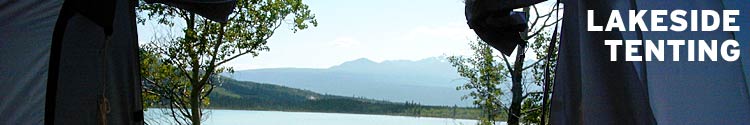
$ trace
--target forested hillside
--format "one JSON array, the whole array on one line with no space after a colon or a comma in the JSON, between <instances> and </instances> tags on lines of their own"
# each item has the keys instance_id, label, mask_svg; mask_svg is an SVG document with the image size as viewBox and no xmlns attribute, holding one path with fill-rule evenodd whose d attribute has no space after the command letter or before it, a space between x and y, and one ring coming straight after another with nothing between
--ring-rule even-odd
<instances>
[{"instance_id":1,"label":"forested hillside","mask_svg":"<svg viewBox=\"0 0 750 125\"><path fill-rule=\"evenodd\" d=\"M306 90L298 89L277 85L235 80L227 78L221 78L220 83L221 86L214 89L210 96L211 103L209 108L252 110L296 111L313 112L357 113L360 114L375 114L398 115L411 116L434 117L456 118L467 119L476 119L479 115L479 110L474 108L459 107L453 106L426 106L413 102L393 102L369 99L357 97L348 97L342 96L321 94Z\"/></svg>"}]
</instances>

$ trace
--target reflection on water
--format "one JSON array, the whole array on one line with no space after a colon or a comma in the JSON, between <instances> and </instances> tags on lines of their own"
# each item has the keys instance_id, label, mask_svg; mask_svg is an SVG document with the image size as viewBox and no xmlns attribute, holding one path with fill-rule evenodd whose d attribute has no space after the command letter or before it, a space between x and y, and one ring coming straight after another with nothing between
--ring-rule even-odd
<instances>
[{"instance_id":1,"label":"reflection on water","mask_svg":"<svg viewBox=\"0 0 750 125\"><path fill-rule=\"evenodd\" d=\"M210 110L208 117L204 122L207 125L476 125L476 120L441 118L418 117L398 116L376 115L351 114L335 113L290 112L272 111L232 110ZM152 124L171 124L167 122L173 118L161 114L164 113L169 113L162 109L150 109L145 113L147 121Z\"/></svg>"}]
</instances>

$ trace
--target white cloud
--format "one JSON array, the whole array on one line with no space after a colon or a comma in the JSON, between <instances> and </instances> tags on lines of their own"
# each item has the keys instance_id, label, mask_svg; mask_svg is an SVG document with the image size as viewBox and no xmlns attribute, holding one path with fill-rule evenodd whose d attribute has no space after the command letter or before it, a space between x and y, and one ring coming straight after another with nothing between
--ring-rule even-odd
<instances>
[{"instance_id":1,"label":"white cloud","mask_svg":"<svg viewBox=\"0 0 750 125\"><path fill-rule=\"evenodd\" d=\"M360 42L355 39L351 37L339 37L335 39L330 43L334 44L332 45L339 48L352 48L357 47L361 45L361 42Z\"/></svg>"},{"instance_id":2,"label":"white cloud","mask_svg":"<svg viewBox=\"0 0 750 125\"><path fill-rule=\"evenodd\" d=\"M417 27L412 30L408 32L406 38L437 38L447 40L466 40L467 37L471 37L474 36L474 32L470 29L469 29L467 25L463 23L450 23L450 24L442 26L425 26Z\"/></svg>"},{"instance_id":3,"label":"white cloud","mask_svg":"<svg viewBox=\"0 0 750 125\"><path fill-rule=\"evenodd\" d=\"M400 33L393 38L385 41L397 42L396 46L389 47L391 51L404 52L408 52L395 55L401 57L400 59L419 59L443 55L451 56L454 55L462 55L469 54L470 50L468 46L469 41L475 40L476 36L472 30L463 22L452 22L448 23L440 23L428 25L415 26L409 29L401 31Z\"/></svg>"}]
</instances>

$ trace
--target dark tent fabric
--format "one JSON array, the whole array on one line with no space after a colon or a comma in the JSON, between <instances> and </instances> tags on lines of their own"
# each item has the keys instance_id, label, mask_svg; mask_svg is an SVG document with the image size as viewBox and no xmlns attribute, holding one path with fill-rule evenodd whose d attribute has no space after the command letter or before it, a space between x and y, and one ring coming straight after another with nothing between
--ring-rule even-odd
<instances>
[{"instance_id":1,"label":"dark tent fabric","mask_svg":"<svg viewBox=\"0 0 750 125\"><path fill-rule=\"evenodd\" d=\"M626 10L631 9L628 0L583 0L579 1L567 0L564 4L564 18L562 26L558 66L551 110L551 124L569 124L573 125L582 124L655 124L648 101L646 85L641 83L632 63L623 61L615 62L609 62L609 47L603 45L603 40L614 39L635 39L634 35L624 32L586 32L586 21L580 17L586 17L586 10L597 10L598 14L594 16L597 21L593 24L601 25L605 24L611 10Z\"/></svg>"},{"instance_id":2,"label":"dark tent fabric","mask_svg":"<svg viewBox=\"0 0 750 125\"><path fill-rule=\"evenodd\" d=\"M513 9L525 7L545 1L546 0L467 0L465 3L465 15L469 28L473 29L477 35L485 42L503 54L510 55L519 44L524 44L520 34L528 28L527 23L526 14L522 12L514 12Z\"/></svg>"},{"instance_id":3,"label":"dark tent fabric","mask_svg":"<svg viewBox=\"0 0 750 125\"><path fill-rule=\"evenodd\" d=\"M741 60L733 62L720 61L716 62L647 62L644 70L647 74L647 81L651 103L656 120L661 124L745 124L750 123L750 98L744 78L744 73L742 69L742 63L750 63ZM660 9L671 10L683 8L688 8L698 10L715 10L721 14L725 8L722 0L708 1L704 0L682 1L637 1L639 9L655 10ZM719 30L708 32L643 32L643 39L663 40L670 39L703 40L719 40L718 45L729 39L735 39L732 32L725 32ZM738 17L743 18L748 18L747 8L738 8L745 11ZM738 39L741 46L747 46L750 41ZM680 55L687 59L687 51L681 51ZM666 51L664 55L673 55L670 51ZM672 22L666 22L665 25L672 25ZM664 49L671 50L671 46ZM750 25L739 25L746 27ZM672 60L667 56L667 60Z\"/></svg>"},{"instance_id":4,"label":"dark tent fabric","mask_svg":"<svg viewBox=\"0 0 750 125\"><path fill-rule=\"evenodd\" d=\"M21 124L40 124L44 123L45 95L47 79L51 40L54 27L63 1L57 0L19 0L9 1L5 1L0 1L0 44L0 124L6 125Z\"/></svg>"},{"instance_id":5,"label":"dark tent fabric","mask_svg":"<svg viewBox=\"0 0 750 125\"><path fill-rule=\"evenodd\" d=\"M79 14L103 28L104 32L108 35L112 34L114 16L113 16L115 9L115 0L65 0L63 7L62 13L70 12ZM66 19L70 17L68 17L60 17Z\"/></svg>"},{"instance_id":6,"label":"dark tent fabric","mask_svg":"<svg viewBox=\"0 0 750 125\"><path fill-rule=\"evenodd\" d=\"M142 112L140 98L140 83L138 71L138 51L135 20L135 2L127 0L117 0L110 3L102 2L104 4L113 4L112 7L87 7L86 2L76 2L68 1L64 4L53 41L52 52L50 64L50 81L47 87L56 87L49 91L47 100L55 104L48 103L46 122L57 124L100 124L105 122L109 124L142 124Z\"/></svg>"},{"instance_id":7,"label":"dark tent fabric","mask_svg":"<svg viewBox=\"0 0 750 125\"><path fill-rule=\"evenodd\" d=\"M741 16L736 17L736 25L747 27L750 26L750 15L746 15L750 12L750 5L744 0L723 0L723 4L725 9L734 10L740 10ZM750 45L743 45L740 46L741 51L741 55L745 55L740 57L742 68L744 74L744 78L748 94L750 94L750 57L745 57L750 55ZM745 43L745 44L750 43L750 31L746 28L737 32L733 32L733 37L738 41L742 41L739 43Z\"/></svg>"},{"instance_id":8,"label":"dark tent fabric","mask_svg":"<svg viewBox=\"0 0 750 125\"><path fill-rule=\"evenodd\" d=\"M473 22L499 22L496 24L502 24L503 26L501 27L486 23L470 23L473 21L470 21L469 25L480 38L488 44L508 57L513 52L517 45L525 43L520 34L523 30L527 29L526 23L527 21L525 18L520 16L526 14L522 13L515 13L512 15L508 15L503 18L492 21L486 21L491 19L483 20L485 19L478 19ZM514 21L513 17L517 17ZM513 25L515 24L522 24L520 25ZM498 20L502 20L504 21L496 21ZM516 29L518 30L511 30Z\"/></svg>"},{"instance_id":9,"label":"dark tent fabric","mask_svg":"<svg viewBox=\"0 0 750 125\"><path fill-rule=\"evenodd\" d=\"M220 22L224 23L228 21L228 17L232 12L237 2L236 0L145 0L146 2L151 3L161 3L183 9L196 13L200 15L213 21Z\"/></svg>"},{"instance_id":10,"label":"dark tent fabric","mask_svg":"<svg viewBox=\"0 0 750 125\"><path fill-rule=\"evenodd\" d=\"M93 1L87 0L14 0L0 2L0 35L0 87L0 125L31 124L50 124L73 125L103 124L120 125L143 124L142 104L140 98L140 82L135 8L137 1L131 0ZM226 10L227 6L217 6L221 9ZM205 16L218 17L222 15L210 15Z\"/></svg>"},{"instance_id":11,"label":"dark tent fabric","mask_svg":"<svg viewBox=\"0 0 750 125\"><path fill-rule=\"evenodd\" d=\"M721 61L713 62L672 62L672 46L665 46L665 62L624 62L624 49L618 49L618 61L613 62L609 61L610 48L604 44L604 40L670 40L674 39L687 40L717 40L736 39L740 42L740 46L748 46L748 31L736 32L724 32L719 30L708 32L658 32L638 31L586 32L587 10L595 10L594 24L601 26L607 23L611 10L617 10L626 15L627 10L673 10L677 9L690 10L713 10L736 9L743 10L737 18L738 26L748 26L748 5L736 0L713 1L703 0L664 0L660 1L642 0L564 0L564 14L558 63L551 109L551 123L567 125L590 124L716 124L743 124L750 123L750 99L747 80L747 58L732 62ZM680 49L680 59L687 59L687 49ZM747 49L744 49L741 58L747 56ZM628 17L623 15L623 19L628 25ZM669 20L662 25L672 25ZM644 20L648 26L650 20Z\"/></svg>"}]
</instances>

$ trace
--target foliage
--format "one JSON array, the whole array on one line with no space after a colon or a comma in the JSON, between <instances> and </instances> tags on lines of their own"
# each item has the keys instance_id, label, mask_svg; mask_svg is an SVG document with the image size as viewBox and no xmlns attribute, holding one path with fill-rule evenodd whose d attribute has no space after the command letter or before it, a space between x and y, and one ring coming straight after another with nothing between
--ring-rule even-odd
<instances>
[{"instance_id":1,"label":"foliage","mask_svg":"<svg viewBox=\"0 0 750 125\"><path fill-rule=\"evenodd\" d=\"M543 68L557 61L546 61L547 53L548 53L546 44L550 44L550 31L556 28L556 24L561 20L556 14L561 8L554 5L552 9L544 14L541 13L536 6L523 8L523 11L527 13L534 12L535 16L530 16L528 32L524 32L525 35L522 36L526 42L519 45L515 53L515 59L511 65L509 59L504 57L503 60L508 67L512 67L507 70L511 76L512 80L511 90L512 98L508 113L508 125L517 125L524 121L540 121L535 124L547 124L541 122L544 120L534 120L546 118L548 116L541 116L541 108L530 108L537 104L541 104L541 102L534 102L532 101L541 101L544 99L534 99L533 97L538 96L544 97L543 91L535 90L523 87L531 85L542 88L544 81L544 75L547 75L543 72ZM534 52L538 55L535 63L528 64L524 64L526 60L526 56L530 52ZM527 81L528 76L525 77L525 72L530 69L534 69L531 81ZM554 73L550 73L550 78L554 78ZM530 98L533 103L527 103ZM524 105L527 105L528 109L524 109ZM556 51L552 51L549 53L557 53ZM524 124L533 124L528 122ZM538 71L542 68L542 72Z\"/></svg>"},{"instance_id":2,"label":"foliage","mask_svg":"<svg viewBox=\"0 0 750 125\"><path fill-rule=\"evenodd\" d=\"M541 37L537 37L534 41L530 46L536 54L536 60L539 61L537 65L533 65L532 72L532 76L534 80L533 83L538 86L544 86L545 66L549 66L550 71L548 71L550 82L546 84L548 86L547 90L551 91L555 77L555 71L557 64L557 57L558 52L559 42L558 42L551 48L549 48L549 43L552 38L550 32L541 33ZM542 100L543 95L536 94L532 96L531 100L534 100L535 102L524 101L524 103L533 103L533 105L529 104L524 104L524 106L537 106L540 108L523 107L529 109L521 109L528 115L522 118L523 122L540 123L541 121L540 117L549 117L549 111L550 107L545 107L547 116L542 116ZM548 49L552 49L550 54L547 51ZM548 101L547 106L551 103ZM549 60L545 57L549 56ZM560 41L558 36L557 41ZM534 109L536 110L529 110Z\"/></svg>"},{"instance_id":3,"label":"foliage","mask_svg":"<svg viewBox=\"0 0 750 125\"><path fill-rule=\"evenodd\" d=\"M542 88L545 74L544 68L548 66L554 68L557 56L557 50L551 50L551 54L547 54L551 35L549 30L554 29L554 26L562 19L554 15L560 8L555 6L547 14L541 14L536 6L522 8L529 18L529 27L521 37L526 41L517 47L512 55L516 58L512 60L504 55L499 55L501 61L496 62L492 59L495 57L488 48L476 48L477 44L485 44L482 42L477 43L471 42L470 44L475 53L473 58L458 57L454 56L448 58L458 70L462 77L467 78L469 82L460 88L474 91L478 93L471 93L470 96L475 97L475 103L481 107L494 107L486 104L487 101L497 101L497 108L481 108L486 112L497 112L496 110L501 109L505 110L507 121L509 125L517 125L522 122L526 124L544 124L542 119L548 116L542 116L542 110L549 107L542 108L543 92L532 88L535 87ZM464 65L468 63L476 65L487 64L496 64L497 66L486 65L483 67L502 67L492 71L502 79L498 82L506 81L508 76L510 80L510 91L502 90L498 89L498 84L479 84L473 83L478 76L482 76L480 70L471 69L471 65ZM510 92L510 103L507 107L496 98L500 98L505 92ZM502 94L495 95L494 100L488 99L489 95L482 95L480 91L494 90L492 88ZM524 64L526 60L526 56L530 52L536 53L536 62L529 64ZM554 70L548 72L551 78L554 78ZM494 122L488 122L484 121L480 124L494 124ZM488 62L468 61L465 60L483 60ZM478 56L476 55L482 52L486 52L486 55ZM552 58L549 62L546 60L548 56ZM530 12L535 12L534 16L530 16ZM533 77L523 77L530 74ZM485 96L479 98L474 96ZM467 88L466 85L472 85Z\"/></svg>"},{"instance_id":4,"label":"foliage","mask_svg":"<svg viewBox=\"0 0 750 125\"><path fill-rule=\"evenodd\" d=\"M170 65L162 62L163 58L162 56L153 52L149 47L140 50L140 66L140 72L143 78L142 85L143 89L142 96L145 111L149 107L163 107L170 108L171 118L177 123L186 124L190 121L189 117L180 117L188 114L187 110L189 101L188 95L190 91L190 84L188 79L181 75L182 70L178 70L176 66ZM202 100L203 105L209 105L209 99ZM186 109L184 110L178 110L180 109Z\"/></svg>"},{"instance_id":5,"label":"foliage","mask_svg":"<svg viewBox=\"0 0 750 125\"><path fill-rule=\"evenodd\" d=\"M464 96L463 99L472 98L474 104L479 106L483 111L483 115L480 119L481 124L492 124L497 120L496 118L502 110L502 104L499 99L503 95L503 91L497 86L506 78L500 73L505 67L495 60L492 48L481 40L471 43L471 49L475 51L471 57L455 56L448 57L449 62L451 62L452 66L457 68L457 70L460 76L466 79L467 83L456 88L459 90L471 90L468 96Z\"/></svg>"},{"instance_id":6,"label":"foliage","mask_svg":"<svg viewBox=\"0 0 750 125\"><path fill-rule=\"evenodd\" d=\"M143 92L142 91L141 96L143 103L143 107L153 107L159 105L160 95L157 88L152 88L156 86L151 85L156 82L150 82L147 80L156 81L167 81L164 79L170 79L163 76L155 72L164 72L160 71L171 67L161 67L165 65L160 65L159 57L155 54L144 50L139 50L140 63L140 67L139 71L142 77L152 77L150 78L144 78L142 82ZM148 108L144 108L145 111Z\"/></svg>"},{"instance_id":7,"label":"foliage","mask_svg":"<svg viewBox=\"0 0 750 125\"><path fill-rule=\"evenodd\" d=\"M521 118L521 122L530 124L531 123L540 123L541 121L541 110L540 110L542 106L541 104L542 102L542 98L541 93L535 93L525 99L521 107L521 111L524 115Z\"/></svg>"},{"instance_id":8,"label":"foliage","mask_svg":"<svg viewBox=\"0 0 750 125\"><path fill-rule=\"evenodd\" d=\"M143 1L139 1L139 5L136 8L139 14L138 23L145 23L150 20L156 21L160 24L174 27L176 23L184 22L185 26L182 31L184 36L157 41L141 46L149 53L156 55L153 60L145 60L150 62L141 63L145 67L162 69L143 69L148 71L152 70L156 72L143 74L146 79L151 78L157 84L170 86L161 86L178 92L144 90L144 92L153 92L161 97L171 97L159 99L176 106L171 107L174 117L190 118L177 123L186 124L191 123L195 125L200 124L204 108L209 104L208 96L217 85L212 80L215 74L232 71L231 67L222 67L223 64L241 56L249 54L256 57L261 51L268 51L269 49L266 45L267 41L282 24L286 22L293 24L291 30L296 31L306 29L311 25L316 26L317 22L306 5L300 0L237 0L237 4L227 23L218 23L196 15L195 13L161 4L147 4ZM156 87L143 87L147 89ZM292 17L291 21L286 18ZM155 61L159 63L150 63Z\"/></svg>"}]
</instances>

